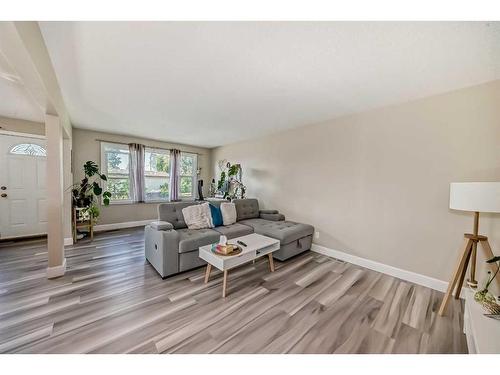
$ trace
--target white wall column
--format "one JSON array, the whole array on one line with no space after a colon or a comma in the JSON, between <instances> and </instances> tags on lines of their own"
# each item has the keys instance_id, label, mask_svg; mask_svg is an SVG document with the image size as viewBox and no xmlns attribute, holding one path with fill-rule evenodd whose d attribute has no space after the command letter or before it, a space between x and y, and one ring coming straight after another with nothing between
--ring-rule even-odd
<instances>
[{"instance_id":1,"label":"white wall column","mask_svg":"<svg viewBox=\"0 0 500 375\"><path fill-rule=\"evenodd\" d=\"M72 202L71 189L68 188L73 184L72 161L72 138L68 138L63 140L63 172L64 176L63 180L64 196L64 215L63 219L64 225L64 245L73 245L72 230Z\"/></svg>"},{"instance_id":2,"label":"white wall column","mask_svg":"<svg viewBox=\"0 0 500 375\"><path fill-rule=\"evenodd\" d=\"M64 214L63 210L64 204L63 196L64 192L63 181L64 181L63 164L63 127L58 117L51 115L45 115L45 127L47 142L47 181L48 203L48 259L47 278L54 278L64 275L66 268L66 260L64 256Z\"/></svg>"}]
</instances>

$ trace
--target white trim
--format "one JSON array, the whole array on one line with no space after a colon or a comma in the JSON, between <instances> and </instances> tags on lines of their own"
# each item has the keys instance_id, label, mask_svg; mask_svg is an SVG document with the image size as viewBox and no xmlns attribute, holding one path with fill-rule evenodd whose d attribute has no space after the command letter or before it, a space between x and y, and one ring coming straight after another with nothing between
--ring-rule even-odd
<instances>
[{"instance_id":1,"label":"white trim","mask_svg":"<svg viewBox=\"0 0 500 375\"><path fill-rule=\"evenodd\" d=\"M52 267L48 267L47 270L47 278L50 278L48 279L59 277L64 275L66 270L66 258L64 258L63 263L63 264L58 266Z\"/></svg>"},{"instance_id":2,"label":"white trim","mask_svg":"<svg viewBox=\"0 0 500 375\"><path fill-rule=\"evenodd\" d=\"M0 129L0 135L15 136L19 137L32 138L46 140L46 136L42 135L35 134L29 133L25 133L13 131L4 130ZM1 123L0 125L1 127Z\"/></svg>"},{"instance_id":3,"label":"white trim","mask_svg":"<svg viewBox=\"0 0 500 375\"><path fill-rule=\"evenodd\" d=\"M144 220L138 221L134 221L117 223L105 224L95 225L94 227L94 231L98 232L99 231L106 231L120 229L129 228L147 225L153 221L157 221L157 217L153 219Z\"/></svg>"},{"instance_id":4,"label":"white trim","mask_svg":"<svg viewBox=\"0 0 500 375\"><path fill-rule=\"evenodd\" d=\"M130 199L126 200L111 200L111 197L110 200L109 205L120 205L135 204L140 202L132 202L134 201ZM101 201L102 200L105 198L101 197ZM103 205L104 205L104 203L100 203Z\"/></svg>"},{"instance_id":5,"label":"white trim","mask_svg":"<svg viewBox=\"0 0 500 375\"><path fill-rule=\"evenodd\" d=\"M38 233L22 235L18 235L8 236L4 237L0 236L0 240L7 240L28 239L28 240L33 237L38 237L45 236L48 234L45 232L43 233Z\"/></svg>"},{"instance_id":6,"label":"white trim","mask_svg":"<svg viewBox=\"0 0 500 375\"><path fill-rule=\"evenodd\" d=\"M313 243L311 247L312 251L360 266L395 277L442 292L446 291L448 283L444 281L420 274L398 268L371 260L353 255L337 250L332 249L319 245Z\"/></svg>"},{"instance_id":7,"label":"white trim","mask_svg":"<svg viewBox=\"0 0 500 375\"><path fill-rule=\"evenodd\" d=\"M69 246L73 245L73 238L71 237L67 238L64 238L64 246Z\"/></svg>"}]
</instances>

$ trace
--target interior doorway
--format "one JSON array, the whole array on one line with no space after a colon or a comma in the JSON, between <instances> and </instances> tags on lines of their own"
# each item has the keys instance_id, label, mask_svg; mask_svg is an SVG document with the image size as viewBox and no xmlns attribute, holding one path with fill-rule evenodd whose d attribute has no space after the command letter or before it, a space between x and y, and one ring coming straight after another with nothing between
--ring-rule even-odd
<instances>
[{"instance_id":1,"label":"interior doorway","mask_svg":"<svg viewBox=\"0 0 500 375\"><path fill-rule=\"evenodd\" d=\"M46 142L45 137L5 133L0 133L0 239L14 238L28 236L42 235L47 233L47 203L46 176Z\"/></svg>"}]
</instances>

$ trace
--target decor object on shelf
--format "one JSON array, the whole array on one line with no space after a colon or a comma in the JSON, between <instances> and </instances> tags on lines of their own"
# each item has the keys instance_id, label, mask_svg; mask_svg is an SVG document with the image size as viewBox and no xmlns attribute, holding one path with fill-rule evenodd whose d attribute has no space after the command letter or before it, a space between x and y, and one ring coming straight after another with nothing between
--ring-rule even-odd
<instances>
[{"instance_id":1,"label":"decor object on shelf","mask_svg":"<svg viewBox=\"0 0 500 375\"><path fill-rule=\"evenodd\" d=\"M225 235L221 235L219 241L219 243L218 244L222 246L225 246L227 243L227 237Z\"/></svg>"},{"instance_id":2,"label":"decor object on shelf","mask_svg":"<svg viewBox=\"0 0 500 375\"><path fill-rule=\"evenodd\" d=\"M215 179L212 179L212 180L209 187L209 191L208 193L209 197L215 197L216 191L217 190L216 187Z\"/></svg>"},{"instance_id":3,"label":"decor object on shelf","mask_svg":"<svg viewBox=\"0 0 500 375\"><path fill-rule=\"evenodd\" d=\"M196 200L203 201L204 201L203 191L203 181L201 178L199 181L198 179L198 184L197 188L198 192L198 199Z\"/></svg>"},{"instance_id":4,"label":"decor object on shelf","mask_svg":"<svg viewBox=\"0 0 500 375\"><path fill-rule=\"evenodd\" d=\"M455 299L459 298L465 276L469 262L471 263L470 276L468 282L471 287L477 286L477 282L475 279L475 269L477 246L478 242L481 243L483 250L488 258L494 258L487 236L478 235L479 225L479 212L500 213L500 182L473 182L471 183L450 183L450 208L454 210L467 211L474 212L474 227L473 234L464 234L465 242L459 261L455 269L453 276L439 310L439 315L443 316L450 298L456 286Z\"/></svg>"},{"instance_id":5,"label":"decor object on shelf","mask_svg":"<svg viewBox=\"0 0 500 375\"><path fill-rule=\"evenodd\" d=\"M230 256L237 255L241 253L242 249L240 246L233 244L219 245L221 244L212 244L212 252L218 255L225 256Z\"/></svg>"},{"instance_id":6,"label":"decor object on shelf","mask_svg":"<svg viewBox=\"0 0 500 375\"><path fill-rule=\"evenodd\" d=\"M474 299L478 302L491 314L500 314L500 305L498 305L494 296L489 291L489 287L490 285L497 275L500 269L500 256L496 256L486 261L486 263L491 264L496 264L497 268L493 275L491 271L488 272L487 280L484 287L479 291L474 294Z\"/></svg>"},{"instance_id":7,"label":"decor object on shelf","mask_svg":"<svg viewBox=\"0 0 500 375\"><path fill-rule=\"evenodd\" d=\"M224 160L220 160L218 163L220 171L220 176L219 180L217 184L217 191L215 197L219 196L225 199L243 199L245 196L246 188L241 181L242 179L242 169L240 164L232 164Z\"/></svg>"}]
</instances>

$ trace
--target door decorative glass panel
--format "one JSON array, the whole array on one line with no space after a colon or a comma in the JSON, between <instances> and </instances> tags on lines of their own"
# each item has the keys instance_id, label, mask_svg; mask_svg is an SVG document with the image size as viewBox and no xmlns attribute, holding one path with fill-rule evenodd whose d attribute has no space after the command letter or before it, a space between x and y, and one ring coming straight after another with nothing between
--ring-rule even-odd
<instances>
[{"instance_id":1,"label":"door decorative glass panel","mask_svg":"<svg viewBox=\"0 0 500 375\"><path fill-rule=\"evenodd\" d=\"M21 155L34 156L38 156L45 157L46 155L46 150L41 146L37 144L27 143L23 143L13 146L10 150L10 154Z\"/></svg>"}]
</instances>

